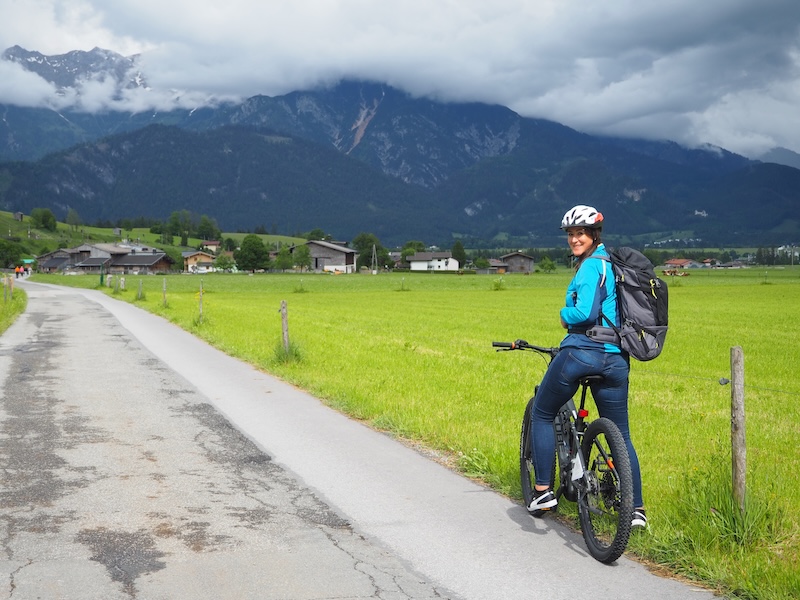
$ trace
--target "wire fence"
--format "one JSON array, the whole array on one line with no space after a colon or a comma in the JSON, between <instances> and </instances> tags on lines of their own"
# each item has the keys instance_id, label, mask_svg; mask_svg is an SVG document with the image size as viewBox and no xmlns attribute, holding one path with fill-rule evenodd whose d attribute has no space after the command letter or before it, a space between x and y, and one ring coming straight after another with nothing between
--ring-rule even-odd
<instances>
[{"instance_id":1,"label":"wire fence","mask_svg":"<svg viewBox=\"0 0 800 600\"><path fill-rule=\"evenodd\" d=\"M685 380L694 380L721 385L726 385L730 383L730 375L714 378L715 377L677 373L673 371L666 372L662 371L648 369L641 372L643 373L676 379ZM745 384L744 387L745 391L757 391L766 392L800 398L800 391L784 390L762 386Z\"/></svg>"}]
</instances>

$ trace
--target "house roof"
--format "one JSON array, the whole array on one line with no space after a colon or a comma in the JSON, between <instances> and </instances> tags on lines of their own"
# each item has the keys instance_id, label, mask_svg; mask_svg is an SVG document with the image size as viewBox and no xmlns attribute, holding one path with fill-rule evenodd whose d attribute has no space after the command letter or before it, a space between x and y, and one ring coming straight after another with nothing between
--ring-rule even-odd
<instances>
[{"instance_id":1,"label":"house roof","mask_svg":"<svg viewBox=\"0 0 800 600\"><path fill-rule=\"evenodd\" d=\"M59 257L67 258L69 255L68 250L61 248L36 256L36 259L41 263L52 258Z\"/></svg>"},{"instance_id":2,"label":"house roof","mask_svg":"<svg viewBox=\"0 0 800 600\"><path fill-rule=\"evenodd\" d=\"M690 259L683 259L673 258L675 259L670 259L665 262L665 265L674 266L685 266L695 262Z\"/></svg>"},{"instance_id":3,"label":"house roof","mask_svg":"<svg viewBox=\"0 0 800 600\"><path fill-rule=\"evenodd\" d=\"M55 257L49 258L40 263L40 269L52 269L61 267L65 262L69 261L69 257L63 256L59 256Z\"/></svg>"},{"instance_id":4,"label":"house roof","mask_svg":"<svg viewBox=\"0 0 800 600\"><path fill-rule=\"evenodd\" d=\"M320 240L310 240L305 243L308 245L314 244L326 248L342 252L343 253L356 253L356 250L347 247L340 244L337 244Z\"/></svg>"},{"instance_id":5,"label":"house roof","mask_svg":"<svg viewBox=\"0 0 800 600\"><path fill-rule=\"evenodd\" d=\"M534 260L534 258L520 251L514 251L516 252L509 253L504 255L499 258L503 259L507 259L511 257L518 256L532 260Z\"/></svg>"},{"instance_id":6,"label":"house roof","mask_svg":"<svg viewBox=\"0 0 800 600\"><path fill-rule=\"evenodd\" d=\"M212 259L214 258L214 256L206 252L198 250L193 250L195 251L186 251L182 252L182 256L184 259L193 256L200 254Z\"/></svg>"},{"instance_id":7,"label":"house roof","mask_svg":"<svg viewBox=\"0 0 800 600\"><path fill-rule=\"evenodd\" d=\"M71 252L76 252L89 251L93 248L106 252L112 255L122 255L131 252L131 248L119 246L115 244L105 243L98 243L93 245L87 244L83 244L75 248L68 250Z\"/></svg>"},{"instance_id":8,"label":"house roof","mask_svg":"<svg viewBox=\"0 0 800 600\"><path fill-rule=\"evenodd\" d=\"M113 266L150 266L157 263L161 260L165 260L170 263L174 262L167 254L162 252L163 253L132 253L117 257L113 261Z\"/></svg>"}]
</instances>

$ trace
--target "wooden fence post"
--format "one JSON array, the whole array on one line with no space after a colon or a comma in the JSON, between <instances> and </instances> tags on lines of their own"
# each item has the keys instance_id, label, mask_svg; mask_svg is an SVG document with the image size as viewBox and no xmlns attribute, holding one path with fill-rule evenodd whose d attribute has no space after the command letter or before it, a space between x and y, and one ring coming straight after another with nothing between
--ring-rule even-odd
<instances>
[{"instance_id":1,"label":"wooden fence post","mask_svg":"<svg viewBox=\"0 0 800 600\"><path fill-rule=\"evenodd\" d=\"M746 444L744 394L744 363L742 347L731 347L731 402L732 480L732 488L734 500L738 506L741 513L744 514L745 508L746 480Z\"/></svg>"},{"instance_id":2,"label":"wooden fence post","mask_svg":"<svg viewBox=\"0 0 800 600\"><path fill-rule=\"evenodd\" d=\"M280 310L282 319L282 331L284 349L288 356L289 350L289 341L288 318L288 313L287 304L285 300L281 302L281 306Z\"/></svg>"},{"instance_id":3,"label":"wooden fence post","mask_svg":"<svg viewBox=\"0 0 800 600\"><path fill-rule=\"evenodd\" d=\"M166 309L167 303L166 291L167 289L167 283L166 278L163 279L162 290L162 297L163 307L165 307Z\"/></svg>"}]
</instances>

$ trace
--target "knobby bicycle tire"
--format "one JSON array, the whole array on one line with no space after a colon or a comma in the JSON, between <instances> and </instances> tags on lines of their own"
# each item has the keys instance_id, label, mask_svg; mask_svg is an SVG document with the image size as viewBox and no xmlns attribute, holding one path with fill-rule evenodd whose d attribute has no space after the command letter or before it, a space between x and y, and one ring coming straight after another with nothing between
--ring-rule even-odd
<instances>
[{"instance_id":1,"label":"knobby bicycle tire","mask_svg":"<svg viewBox=\"0 0 800 600\"><path fill-rule=\"evenodd\" d=\"M630 535L633 510L632 477L629 456L622 434L613 422L606 418L599 418L589 424L582 441L581 450L586 469L584 480L586 484L578 499L580 522L584 539L592 556L599 561L607 564L615 561L624 552Z\"/></svg>"}]
</instances>

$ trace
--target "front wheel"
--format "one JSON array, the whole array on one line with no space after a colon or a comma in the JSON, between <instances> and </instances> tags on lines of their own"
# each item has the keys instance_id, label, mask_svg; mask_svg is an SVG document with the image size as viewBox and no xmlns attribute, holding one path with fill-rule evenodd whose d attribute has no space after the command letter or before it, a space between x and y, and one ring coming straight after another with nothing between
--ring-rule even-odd
<instances>
[{"instance_id":1,"label":"front wheel","mask_svg":"<svg viewBox=\"0 0 800 600\"><path fill-rule=\"evenodd\" d=\"M582 489L579 494L578 504L581 527L587 547L594 558L604 563L612 563L624 552L630 535L633 510L632 479L629 456L622 434L613 422L606 418L600 418L590 423L583 438L581 450L585 465Z\"/></svg>"}]
</instances>

